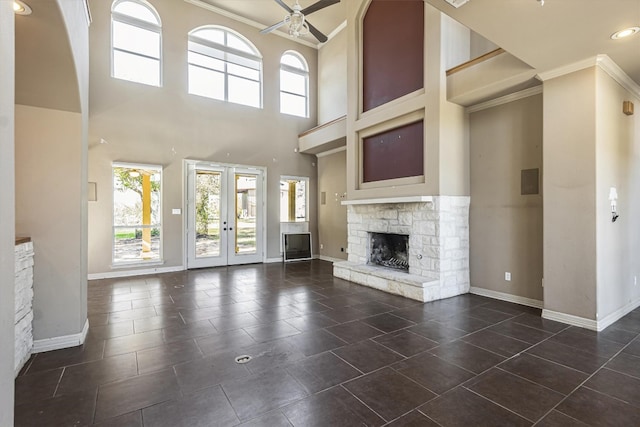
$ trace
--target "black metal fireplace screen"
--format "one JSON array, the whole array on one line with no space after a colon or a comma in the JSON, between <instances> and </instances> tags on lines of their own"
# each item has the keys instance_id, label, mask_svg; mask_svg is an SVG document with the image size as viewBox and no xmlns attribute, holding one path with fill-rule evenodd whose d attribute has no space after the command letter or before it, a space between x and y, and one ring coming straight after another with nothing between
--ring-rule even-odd
<instances>
[{"instance_id":1,"label":"black metal fireplace screen","mask_svg":"<svg viewBox=\"0 0 640 427\"><path fill-rule=\"evenodd\" d=\"M408 254L409 235L382 233L369 233L370 239L369 264L378 265L394 269L405 271L409 271Z\"/></svg>"}]
</instances>

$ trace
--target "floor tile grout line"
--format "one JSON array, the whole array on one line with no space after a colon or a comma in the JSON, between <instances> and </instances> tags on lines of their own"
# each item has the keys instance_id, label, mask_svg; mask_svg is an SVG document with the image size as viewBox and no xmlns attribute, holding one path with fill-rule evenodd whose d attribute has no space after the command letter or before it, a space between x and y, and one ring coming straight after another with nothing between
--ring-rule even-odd
<instances>
[{"instance_id":1,"label":"floor tile grout line","mask_svg":"<svg viewBox=\"0 0 640 427\"><path fill-rule=\"evenodd\" d=\"M515 415L525 420L529 421L533 425L536 421L530 419L525 416L520 414L513 410L477 392L465 386L462 387L462 388L491 403L502 408Z\"/></svg>"},{"instance_id":2,"label":"floor tile grout line","mask_svg":"<svg viewBox=\"0 0 640 427\"><path fill-rule=\"evenodd\" d=\"M626 349L637 337L628 343L612 356L583 381L579 384L559 402L552 408L543 415L540 419L535 422L537 424L540 420L544 419L547 415L557 408L571 396L579 389L585 385L588 381L601 371L609 363L616 357ZM605 393L599 392L600 393L618 400L623 401ZM557 410L561 413L562 411Z\"/></svg>"},{"instance_id":3,"label":"floor tile grout line","mask_svg":"<svg viewBox=\"0 0 640 427\"><path fill-rule=\"evenodd\" d=\"M342 383L336 386L339 387L346 391L346 392L359 402L377 416L382 420L386 422L388 421L380 414L368 405L354 394L349 391L344 385L346 383ZM355 414L359 417L358 418L362 419L359 415Z\"/></svg>"}]
</instances>

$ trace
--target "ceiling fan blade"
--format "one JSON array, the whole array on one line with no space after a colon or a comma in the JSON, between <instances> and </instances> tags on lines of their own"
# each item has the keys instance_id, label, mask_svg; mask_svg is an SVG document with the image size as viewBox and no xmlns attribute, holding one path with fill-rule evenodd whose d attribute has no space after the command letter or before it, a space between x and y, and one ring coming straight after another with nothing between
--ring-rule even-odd
<instances>
[{"instance_id":1,"label":"ceiling fan blade","mask_svg":"<svg viewBox=\"0 0 640 427\"><path fill-rule=\"evenodd\" d=\"M340 2L340 0L319 0L319 1L309 6L300 12L304 15L308 15L324 8Z\"/></svg>"},{"instance_id":2,"label":"ceiling fan blade","mask_svg":"<svg viewBox=\"0 0 640 427\"><path fill-rule=\"evenodd\" d=\"M326 36L315 27L308 21L305 22L308 26L310 32L314 35L316 39L322 43L326 42L329 38Z\"/></svg>"},{"instance_id":3,"label":"ceiling fan blade","mask_svg":"<svg viewBox=\"0 0 640 427\"><path fill-rule=\"evenodd\" d=\"M293 10L282 0L273 0L277 3L284 9L289 13L293 13Z\"/></svg>"},{"instance_id":4,"label":"ceiling fan blade","mask_svg":"<svg viewBox=\"0 0 640 427\"><path fill-rule=\"evenodd\" d=\"M261 34L264 34L269 33L277 29L285 24L285 22L284 20L275 24L260 31Z\"/></svg>"}]
</instances>

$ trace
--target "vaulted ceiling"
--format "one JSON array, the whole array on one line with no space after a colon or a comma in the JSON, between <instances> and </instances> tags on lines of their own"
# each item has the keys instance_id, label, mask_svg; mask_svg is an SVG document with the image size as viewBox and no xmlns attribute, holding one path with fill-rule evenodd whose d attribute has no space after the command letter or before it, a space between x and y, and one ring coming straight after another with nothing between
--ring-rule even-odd
<instances>
[{"instance_id":1,"label":"vaulted ceiling","mask_svg":"<svg viewBox=\"0 0 640 427\"><path fill-rule=\"evenodd\" d=\"M636 83L640 84L640 34L621 40L611 40L610 35L618 30L632 26L640 26L640 0L545 0L543 7L538 0L471 0L457 10L444 0L425 0L425 1L506 50L540 72L547 71L601 54L608 54ZM282 20L286 12L273 0L199 0L262 24L266 27ZM309 19L315 26L326 34L330 33L346 19L346 2L355 0L343 0L338 4L328 7L311 15ZM316 0L298 0L303 8L312 4ZM295 0L284 0L287 4L292 5ZM313 43L317 42L312 38L306 38Z\"/></svg>"}]
</instances>

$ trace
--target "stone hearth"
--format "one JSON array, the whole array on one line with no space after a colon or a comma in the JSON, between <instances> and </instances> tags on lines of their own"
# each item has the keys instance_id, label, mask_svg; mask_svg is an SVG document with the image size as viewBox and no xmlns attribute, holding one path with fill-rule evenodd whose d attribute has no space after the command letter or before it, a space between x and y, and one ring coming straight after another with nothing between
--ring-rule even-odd
<instances>
[{"instance_id":1,"label":"stone hearth","mask_svg":"<svg viewBox=\"0 0 640 427\"><path fill-rule=\"evenodd\" d=\"M445 298L469 292L469 197L457 196L433 196L429 202L380 203L346 202L348 206L348 261L334 263L334 275L350 281L424 302ZM370 233L385 233L404 234L409 236L408 252L409 272L406 272L368 264L370 237Z\"/></svg>"}]
</instances>

